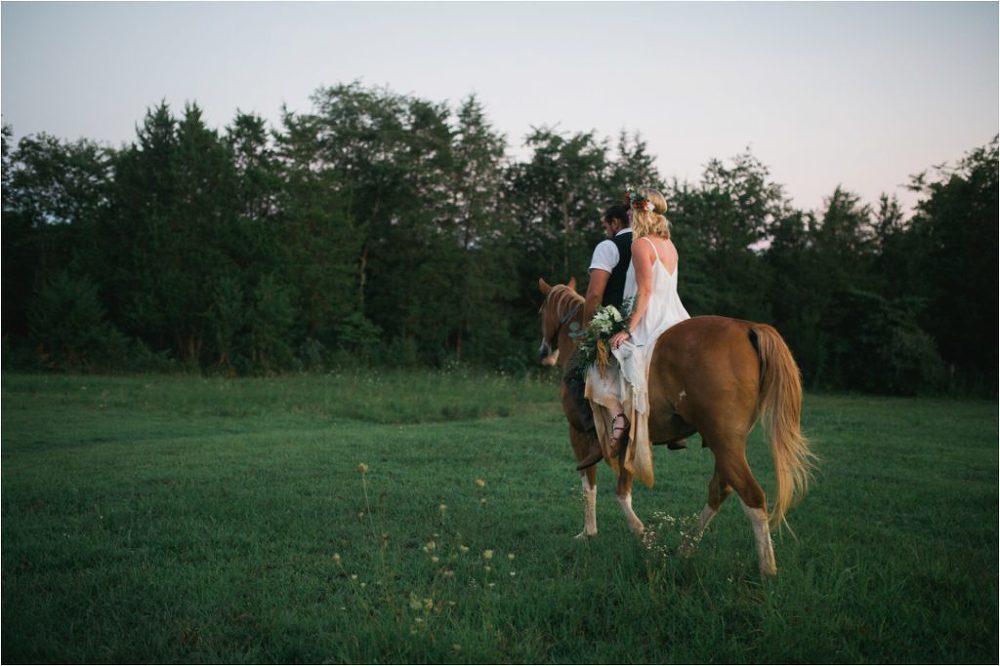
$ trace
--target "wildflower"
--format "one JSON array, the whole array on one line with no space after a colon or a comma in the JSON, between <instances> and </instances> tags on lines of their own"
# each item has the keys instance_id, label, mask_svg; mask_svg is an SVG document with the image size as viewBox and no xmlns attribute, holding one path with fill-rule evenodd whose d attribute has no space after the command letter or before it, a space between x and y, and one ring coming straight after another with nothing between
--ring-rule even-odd
<instances>
[{"instance_id":1,"label":"wildflower","mask_svg":"<svg viewBox=\"0 0 1000 666\"><path fill-rule=\"evenodd\" d=\"M435 563L439 562L439 557L437 556L432 556L431 559L432 562Z\"/></svg>"},{"instance_id":2,"label":"wildflower","mask_svg":"<svg viewBox=\"0 0 1000 666\"><path fill-rule=\"evenodd\" d=\"M429 541L424 547L424 552L429 552L433 551L436 547L436 543L433 541Z\"/></svg>"},{"instance_id":3,"label":"wildflower","mask_svg":"<svg viewBox=\"0 0 1000 666\"><path fill-rule=\"evenodd\" d=\"M490 582L488 585L489 588L493 588L495 587L495 583Z\"/></svg>"},{"instance_id":4,"label":"wildflower","mask_svg":"<svg viewBox=\"0 0 1000 666\"><path fill-rule=\"evenodd\" d=\"M443 577L450 578L454 577L454 571L449 569L447 569L442 572Z\"/></svg>"},{"instance_id":5,"label":"wildflower","mask_svg":"<svg viewBox=\"0 0 1000 666\"><path fill-rule=\"evenodd\" d=\"M487 502L488 501L484 498L483 497L480 501L481 505L485 505Z\"/></svg>"},{"instance_id":6,"label":"wildflower","mask_svg":"<svg viewBox=\"0 0 1000 666\"><path fill-rule=\"evenodd\" d=\"M358 472L359 472L363 475L368 474L366 473L370 470L369 469L368 465L364 463L360 463L357 468Z\"/></svg>"},{"instance_id":7,"label":"wildflower","mask_svg":"<svg viewBox=\"0 0 1000 666\"><path fill-rule=\"evenodd\" d=\"M514 571L512 571L508 574L512 577L516 576L516 572Z\"/></svg>"},{"instance_id":8,"label":"wildflower","mask_svg":"<svg viewBox=\"0 0 1000 666\"><path fill-rule=\"evenodd\" d=\"M459 652L463 649L461 645L456 643L452 645L452 649L457 652Z\"/></svg>"},{"instance_id":9,"label":"wildflower","mask_svg":"<svg viewBox=\"0 0 1000 666\"><path fill-rule=\"evenodd\" d=\"M488 565L486 565L485 568L484 567L486 573L487 573L491 572L492 568Z\"/></svg>"},{"instance_id":10,"label":"wildflower","mask_svg":"<svg viewBox=\"0 0 1000 666\"><path fill-rule=\"evenodd\" d=\"M341 557L339 553L335 552L332 557L332 558L334 562L339 564L341 561Z\"/></svg>"},{"instance_id":11,"label":"wildflower","mask_svg":"<svg viewBox=\"0 0 1000 666\"><path fill-rule=\"evenodd\" d=\"M424 598L423 600L424 604L424 608L427 610L431 610L433 607L433 599L431 598Z\"/></svg>"},{"instance_id":12,"label":"wildflower","mask_svg":"<svg viewBox=\"0 0 1000 666\"><path fill-rule=\"evenodd\" d=\"M478 478L474 481L476 485L481 488L486 486L486 482L484 479Z\"/></svg>"},{"instance_id":13,"label":"wildflower","mask_svg":"<svg viewBox=\"0 0 1000 666\"><path fill-rule=\"evenodd\" d=\"M352 581L356 581L358 579L358 575L356 574L351 574L350 578Z\"/></svg>"},{"instance_id":14,"label":"wildflower","mask_svg":"<svg viewBox=\"0 0 1000 666\"><path fill-rule=\"evenodd\" d=\"M493 559L493 550L489 549L488 549L484 551L483 555L484 559L489 560Z\"/></svg>"},{"instance_id":15,"label":"wildflower","mask_svg":"<svg viewBox=\"0 0 1000 666\"><path fill-rule=\"evenodd\" d=\"M515 554L513 553L509 553L507 557L509 558L507 559L513 561L515 558Z\"/></svg>"},{"instance_id":16,"label":"wildflower","mask_svg":"<svg viewBox=\"0 0 1000 666\"><path fill-rule=\"evenodd\" d=\"M464 545L460 545L459 548L460 552L463 554L467 553L469 551L469 547L468 547Z\"/></svg>"},{"instance_id":17,"label":"wildflower","mask_svg":"<svg viewBox=\"0 0 1000 666\"><path fill-rule=\"evenodd\" d=\"M447 509L448 508L446 504L443 503L439 505L439 511L442 513L446 513Z\"/></svg>"}]
</instances>

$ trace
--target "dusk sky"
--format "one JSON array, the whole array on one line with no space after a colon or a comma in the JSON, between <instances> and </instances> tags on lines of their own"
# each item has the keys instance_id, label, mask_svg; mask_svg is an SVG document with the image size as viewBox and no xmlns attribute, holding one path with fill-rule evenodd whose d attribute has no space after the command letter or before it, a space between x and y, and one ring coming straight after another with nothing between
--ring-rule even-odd
<instances>
[{"instance_id":1,"label":"dusk sky","mask_svg":"<svg viewBox=\"0 0 1000 666\"><path fill-rule=\"evenodd\" d=\"M66 139L88 138L112 145L132 141L147 108L165 99L179 115L186 101L197 101L210 125L222 130L240 110L258 112L277 128L283 103L292 111L311 111L310 95L319 87L354 81L453 105L474 92L496 128L506 135L510 157L523 157L522 142L532 126L556 126L564 132L590 131L613 138L622 130L642 134L664 177L697 182L708 159L729 158L749 147L799 208L817 209L839 183L874 204L881 192L896 194L908 205L914 199L902 189L911 174L956 161L998 134L998 3L444 3L336 2L294 3L42 3L2 2L2 115L16 138L42 131Z\"/></svg>"}]
</instances>

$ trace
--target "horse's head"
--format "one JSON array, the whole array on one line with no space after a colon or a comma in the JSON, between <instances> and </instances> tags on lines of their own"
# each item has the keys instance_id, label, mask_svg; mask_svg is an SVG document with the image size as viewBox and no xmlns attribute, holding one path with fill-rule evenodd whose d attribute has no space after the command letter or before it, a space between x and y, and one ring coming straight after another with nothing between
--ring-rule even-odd
<instances>
[{"instance_id":1,"label":"horse's head","mask_svg":"<svg viewBox=\"0 0 1000 666\"><path fill-rule=\"evenodd\" d=\"M539 277L538 284L539 289L545 298L539 311L542 323L542 340L539 350L539 357L542 364L548 366L556 365L559 357L558 336L561 329L579 310L578 306L574 312L566 311L566 296L571 295L576 300L580 300L575 290L576 284L575 278L571 278L567 285L550 285L543 279Z\"/></svg>"}]
</instances>

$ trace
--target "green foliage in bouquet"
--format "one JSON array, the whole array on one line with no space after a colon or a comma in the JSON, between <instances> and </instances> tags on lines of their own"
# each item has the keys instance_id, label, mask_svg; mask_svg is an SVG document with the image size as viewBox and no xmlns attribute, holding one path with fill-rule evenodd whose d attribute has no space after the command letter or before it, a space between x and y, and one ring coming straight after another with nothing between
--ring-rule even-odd
<instances>
[{"instance_id":1,"label":"green foliage in bouquet","mask_svg":"<svg viewBox=\"0 0 1000 666\"><path fill-rule=\"evenodd\" d=\"M623 301L622 311L613 305L603 306L596 311L590 322L582 329L575 321L570 325L571 335L576 341L578 352L575 357L578 365L584 370L596 362L599 371L603 377L609 363L615 363L609 341L616 333L627 330L627 325L634 303L634 299L628 298Z\"/></svg>"}]
</instances>

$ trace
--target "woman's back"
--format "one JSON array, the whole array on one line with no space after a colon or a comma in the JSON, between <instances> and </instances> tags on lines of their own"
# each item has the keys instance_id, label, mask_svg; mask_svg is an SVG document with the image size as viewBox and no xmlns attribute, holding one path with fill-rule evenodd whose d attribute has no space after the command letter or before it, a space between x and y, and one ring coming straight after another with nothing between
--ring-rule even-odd
<instances>
[{"instance_id":1,"label":"woman's back","mask_svg":"<svg viewBox=\"0 0 1000 666\"><path fill-rule=\"evenodd\" d=\"M626 275L625 296L635 298L638 292L635 261L650 261L653 269L652 284L648 306L645 314L632 334L632 340L636 345L643 346L651 343L666 329L680 321L690 317L680 300L677 290L677 278L679 259L677 251L670 239L645 236L635 243L648 243L653 253L633 253L633 262Z\"/></svg>"},{"instance_id":2,"label":"woman's back","mask_svg":"<svg viewBox=\"0 0 1000 666\"><path fill-rule=\"evenodd\" d=\"M652 258L652 262L655 268L655 262L659 262L667 271L671 275L675 275L679 260L679 255L674 245L670 239L653 236L646 236L645 238L652 246L654 250L654 255Z\"/></svg>"}]
</instances>

